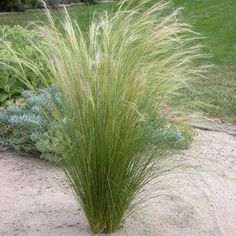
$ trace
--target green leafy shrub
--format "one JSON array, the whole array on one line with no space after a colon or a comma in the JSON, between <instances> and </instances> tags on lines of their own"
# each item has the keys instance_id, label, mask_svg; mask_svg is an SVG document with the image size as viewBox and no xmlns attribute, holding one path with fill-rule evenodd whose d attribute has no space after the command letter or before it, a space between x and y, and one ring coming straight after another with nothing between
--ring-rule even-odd
<instances>
[{"instance_id":1,"label":"green leafy shrub","mask_svg":"<svg viewBox=\"0 0 236 236\"><path fill-rule=\"evenodd\" d=\"M58 134L58 126L56 121L52 115L51 103L60 107L61 101L61 95L59 91L56 87L49 87L51 88L39 90L41 91L36 94L29 90L22 91L22 98L17 100L16 104L9 105L8 107L0 111L0 145L1 147L23 152L38 153L42 153L44 158L53 161L58 162L59 160L55 158L55 153L60 152L63 145L61 145L62 140Z\"/></svg>"},{"instance_id":2,"label":"green leafy shrub","mask_svg":"<svg viewBox=\"0 0 236 236\"><path fill-rule=\"evenodd\" d=\"M42 7L42 4L40 0L25 0L23 3L24 7L28 9L33 9Z\"/></svg>"},{"instance_id":3,"label":"green leafy shrub","mask_svg":"<svg viewBox=\"0 0 236 236\"><path fill-rule=\"evenodd\" d=\"M9 49L4 52L0 52L0 57L3 58L8 56L12 53L11 49L15 51L15 53L19 53L23 55L37 64L37 66L42 73L47 73L47 68L44 63L41 59L40 54L38 51L39 50L47 51L47 46L42 37L39 36L37 32L32 30L28 30L20 26L12 26L14 27L6 26L0 26L0 45L8 45ZM8 63L4 65L0 65L0 105L4 103L7 100L19 97L22 91L28 87L24 83L19 80L17 74L8 67L16 65L13 63ZM24 71L25 75L34 87L39 87L42 85L39 79L35 73L30 69L24 66ZM36 45L38 49L37 50L33 45Z\"/></svg>"},{"instance_id":4,"label":"green leafy shrub","mask_svg":"<svg viewBox=\"0 0 236 236\"><path fill-rule=\"evenodd\" d=\"M114 232L131 212L132 213L143 194L142 188L153 179L173 169L171 162L165 163L166 156L158 155L161 145L157 138L162 127L165 119L161 111L161 104L176 95L177 91L185 86L187 82L200 72L193 60L200 57L198 53L199 47L193 46L195 37L190 36L191 29L177 20L178 10L170 14L166 14L167 4L157 4L146 9L147 4L151 4L151 0L135 1L130 10L130 1L122 0L114 14L103 13L98 20L94 19L91 24L88 33L83 33L78 25L66 14L65 18L58 30L48 12L51 24L39 28L50 46L51 53L43 55L46 63L51 72L50 81L59 88L62 94L62 104L60 109L56 106L52 106L52 113L58 124L58 134L63 142L62 152L56 154L62 159L61 165L69 180L77 198L81 204L92 230L96 233L109 232ZM13 54L7 59L18 64L22 69L25 64L37 73L37 65L23 56ZM21 80L27 83L28 79L23 72L25 70L20 70ZM47 79L42 73L40 79L46 83ZM3 46L0 51L6 50Z\"/></svg>"},{"instance_id":5,"label":"green leafy shrub","mask_svg":"<svg viewBox=\"0 0 236 236\"><path fill-rule=\"evenodd\" d=\"M15 11L22 10L30 8L31 9L44 7L41 0L1 0L0 3L0 11ZM69 4L74 2L78 2L80 0L44 0L45 3L49 6L56 6L60 4ZM81 2L84 2L93 3L93 0L85 0Z\"/></svg>"},{"instance_id":6,"label":"green leafy shrub","mask_svg":"<svg viewBox=\"0 0 236 236\"><path fill-rule=\"evenodd\" d=\"M0 11L4 10L5 11L13 11L22 10L23 8L22 0L1 0L0 3Z\"/></svg>"}]
</instances>

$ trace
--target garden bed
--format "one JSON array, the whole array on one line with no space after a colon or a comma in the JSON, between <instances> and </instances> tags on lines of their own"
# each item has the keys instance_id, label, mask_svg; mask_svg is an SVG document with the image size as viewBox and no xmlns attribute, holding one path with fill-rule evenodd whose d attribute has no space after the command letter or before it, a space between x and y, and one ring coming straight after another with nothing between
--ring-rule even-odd
<instances>
[{"instance_id":1,"label":"garden bed","mask_svg":"<svg viewBox=\"0 0 236 236\"><path fill-rule=\"evenodd\" d=\"M189 150L176 154L173 158L197 164L201 168L184 170L178 173L165 176L162 180L161 186L155 185L148 189L151 195L164 186L168 186L168 192L173 192L172 196L165 195L148 202L145 208L127 220L121 229L113 235L146 236L161 235L165 236L178 235L184 236L195 235L201 236L212 235L236 235L236 230L233 217L236 213L236 190L234 181L236 177L235 163L236 157L236 137L224 133L198 131L198 135ZM16 235L20 236L33 235L49 235L53 236L66 235L87 236L94 235L90 231L82 212L78 207L71 191L63 175L57 167L35 157L23 156L3 151L0 155L0 235Z\"/></svg>"}]
</instances>

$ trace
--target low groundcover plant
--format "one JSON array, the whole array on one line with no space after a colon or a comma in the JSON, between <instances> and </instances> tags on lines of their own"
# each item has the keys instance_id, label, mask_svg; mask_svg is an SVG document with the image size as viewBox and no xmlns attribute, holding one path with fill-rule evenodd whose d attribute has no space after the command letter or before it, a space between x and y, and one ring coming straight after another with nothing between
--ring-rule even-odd
<instances>
[{"instance_id":1,"label":"low groundcover plant","mask_svg":"<svg viewBox=\"0 0 236 236\"><path fill-rule=\"evenodd\" d=\"M69 180L76 196L82 207L92 230L96 233L116 231L124 220L135 208L142 193L143 187L158 175L169 170L161 166L162 155L158 155L158 142L155 141L163 118L161 114L160 106L176 94L178 90L186 86L187 81L199 74L200 69L194 65L194 60L200 57L199 48L194 42L198 36L191 31L189 26L180 22L177 17L179 10L170 13L170 5L166 3L150 4L154 1L147 0L137 1L131 4L129 0L123 0L118 3L113 13L104 12L100 16L93 19L87 33L82 32L77 22L70 18L66 10L64 19L58 26L48 11L49 25L38 28L52 52L46 54L39 50L49 69L48 78L38 70L34 63L18 54L11 51L11 57L2 59L4 64L8 60L14 60L22 66L16 68L29 68L40 77L45 86L53 84L59 88L62 94L62 104L59 111L52 103L54 119L58 122L58 129L65 146L60 154L62 160L61 165ZM23 70L12 68L21 80L28 83ZM11 50L7 45L0 50Z\"/></svg>"},{"instance_id":2,"label":"low groundcover plant","mask_svg":"<svg viewBox=\"0 0 236 236\"><path fill-rule=\"evenodd\" d=\"M61 99L60 93L56 87L52 86L46 89L41 89L36 93L32 91L28 90L23 91L21 95L21 99L17 99L14 104L11 102L8 106L0 110L0 151L8 149L14 151L39 155L50 161L59 162L58 156L53 154L61 152L64 145L60 145L63 141L57 133L57 121L55 121L50 108L51 101L53 100L54 107L56 104L59 110L60 109Z\"/></svg>"}]
</instances>

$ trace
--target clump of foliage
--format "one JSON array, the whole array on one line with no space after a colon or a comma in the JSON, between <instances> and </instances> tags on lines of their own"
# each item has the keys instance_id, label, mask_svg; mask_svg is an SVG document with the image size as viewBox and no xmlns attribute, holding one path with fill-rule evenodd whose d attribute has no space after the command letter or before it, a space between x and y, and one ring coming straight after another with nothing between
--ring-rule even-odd
<instances>
[{"instance_id":1,"label":"clump of foliage","mask_svg":"<svg viewBox=\"0 0 236 236\"><path fill-rule=\"evenodd\" d=\"M0 11L4 10L7 11L12 11L23 10L22 1L23 0L1 0L0 3Z\"/></svg>"},{"instance_id":2,"label":"clump of foliage","mask_svg":"<svg viewBox=\"0 0 236 236\"><path fill-rule=\"evenodd\" d=\"M12 53L20 54L34 62L42 73L47 73L48 71L44 61L42 60L39 51L40 50L47 52L47 46L43 39L36 31L32 30L28 30L20 26L12 26L14 27L6 26L0 26L0 44L10 49L0 52L0 57L3 58L8 57ZM1 64L0 67L0 105L7 101L7 100L19 97L19 96L23 90L27 89L26 84L20 81L17 74L11 70L10 66L14 66L16 70L20 68L16 64L12 62L13 63ZM34 87L40 87L42 84L37 76L31 69L24 66L24 71L25 75L30 82ZM37 49L33 46L33 45L37 45Z\"/></svg>"},{"instance_id":3,"label":"clump of foliage","mask_svg":"<svg viewBox=\"0 0 236 236\"><path fill-rule=\"evenodd\" d=\"M107 233L115 231L135 207L142 194L143 187L153 179L174 168L170 164L166 165L164 155L159 155L159 149L162 145L158 141L159 131L163 125L162 104L174 96L178 90L184 87L188 81L199 73L199 68L195 68L194 59L199 57L198 51L199 47L194 44L195 35L191 38L191 29L177 19L179 10L169 14L168 4L156 4L150 7L152 0L135 1L135 5L127 0L121 0L114 14L103 13L99 18L92 21L88 34L82 32L78 24L66 14L58 29L50 14L48 13L50 24L39 28L50 46L51 53L42 55L51 73L49 78L39 71L35 63L19 55L13 55L7 60L17 62L21 68L25 65L40 76L41 81L47 85L49 81L60 89L62 97L61 110L56 106L52 106L52 115L58 122L59 136L64 145L61 152L56 154L62 159L61 166L65 172L94 232L99 233L103 232ZM23 70L16 70L20 79L26 83L30 83ZM4 46L1 51L5 50Z\"/></svg>"},{"instance_id":4,"label":"clump of foliage","mask_svg":"<svg viewBox=\"0 0 236 236\"><path fill-rule=\"evenodd\" d=\"M194 133L193 129L187 124L177 122L173 121L174 122L169 122L165 121L164 125L159 127L156 131L156 135L154 143L156 145L160 148L163 149L173 149L171 150L179 149L183 150L188 148L192 142L193 141Z\"/></svg>"},{"instance_id":5,"label":"clump of foliage","mask_svg":"<svg viewBox=\"0 0 236 236\"><path fill-rule=\"evenodd\" d=\"M90 4L94 3L94 0L81 0L81 2L85 3Z\"/></svg>"},{"instance_id":6,"label":"clump of foliage","mask_svg":"<svg viewBox=\"0 0 236 236\"><path fill-rule=\"evenodd\" d=\"M35 8L39 8L43 7L43 1L41 0L1 0L0 3L0 11L22 11L29 8L33 9ZM69 4L74 2L78 2L80 0L44 0L45 3L49 6L56 6L60 4ZM81 2L92 3L93 3L93 0L81 0Z\"/></svg>"},{"instance_id":7,"label":"clump of foliage","mask_svg":"<svg viewBox=\"0 0 236 236\"><path fill-rule=\"evenodd\" d=\"M0 149L8 149L16 151L37 154L41 154L43 158L55 162L60 162L59 156L54 154L57 154L63 151L63 140L62 140L58 129L59 127L53 116L53 111L52 106L56 105L58 108L62 108L61 94L57 87L53 86L47 89L40 89L40 91L36 93L30 90L23 91L20 99L17 99L15 103L9 101L7 107L0 110ZM159 124L159 128L152 132L156 132L156 135L152 142L157 145L162 149L165 149L167 145L169 149L186 149L192 143L193 133L191 128L181 123L172 122L171 124L166 122L164 116L162 120Z\"/></svg>"},{"instance_id":8,"label":"clump of foliage","mask_svg":"<svg viewBox=\"0 0 236 236\"><path fill-rule=\"evenodd\" d=\"M54 153L61 152L62 142L58 133L57 121L53 119L51 103L56 104L58 108L60 108L61 100L61 95L57 87L51 87L49 88L40 90L37 94L29 90L22 91L22 98L17 100L15 104L10 105L0 111L0 147L18 151L38 154L42 153L44 158L57 162L60 160L55 158Z\"/></svg>"}]
</instances>

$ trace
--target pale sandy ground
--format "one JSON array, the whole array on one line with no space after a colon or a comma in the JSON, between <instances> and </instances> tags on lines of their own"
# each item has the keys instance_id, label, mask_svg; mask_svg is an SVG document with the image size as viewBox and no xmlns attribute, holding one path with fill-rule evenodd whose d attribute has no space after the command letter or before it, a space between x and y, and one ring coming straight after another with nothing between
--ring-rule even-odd
<instances>
[{"instance_id":1,"label":"pale sandy ground","mask_svg":"<svg viewBox=\"0 0 236 236\"><path fill-rule=\"evenodd\" d=\"M174 158L201 165L198 169L187 169L175 174L168 175L162 179L161 184L155 184L147 189L151 194L158 191L161 186L168 185L170 196L163 196L154 200L149 200L145 209L141 210L135 215L127 219L123 226L114 236L198 236L236 236L236 168L235 164L236 158L236 138L227 134L212 132L198 131L198 135L190 149L174 156ZM82 212L78 206L63 176L56 167L42 160L31 157L24 157L3 151L0 155L0 236L11 236L15 235L22 236L89 236L93 235L90 231Z\"/></svg>"}]
</instances>

